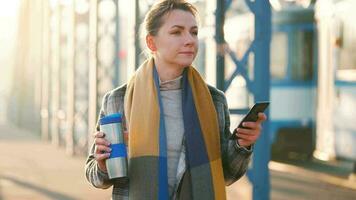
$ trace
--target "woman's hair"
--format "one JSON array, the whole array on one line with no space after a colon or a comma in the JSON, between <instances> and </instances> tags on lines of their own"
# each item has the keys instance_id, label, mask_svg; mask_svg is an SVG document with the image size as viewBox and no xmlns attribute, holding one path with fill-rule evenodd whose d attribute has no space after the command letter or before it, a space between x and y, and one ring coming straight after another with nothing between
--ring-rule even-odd
<instances>
[{"instance_id":1,"label":"woman's hair","mask_svg":"<svg viewBox=\"0 0 356 200\"><path fill-rule=\"evenodd\" d=\"M161 27L163 23L162 19L165 14L177 9L189 12L194 16L196 17L197 11L197 9L190 3L183 0L162 0L157 3L153 5L146 15L144 21L145 33L154 36L156 36L160 27Z\"/></svg>"}]
</instances>

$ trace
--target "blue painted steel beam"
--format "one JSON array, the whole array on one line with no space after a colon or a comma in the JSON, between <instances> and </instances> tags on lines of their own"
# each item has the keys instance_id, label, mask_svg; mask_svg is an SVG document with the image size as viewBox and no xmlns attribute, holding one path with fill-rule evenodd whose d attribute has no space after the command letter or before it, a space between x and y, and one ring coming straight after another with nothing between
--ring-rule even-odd
<instances>
[{"instance_id":1,"label":"blue painted steel beam","mask_svg":"<svg viewBox=\"0 0 356 200\"><path fill-rule=\"evenodd\" d=\"M224 52L222 52L222 47L225 43L224 35L224 31L223 26L224 28L225 14L225 1L217 0L216 2L217 8L216 6L215 20L216 24L215 29L215 39L217 48L216 51L217 51L216 58L216 87L221 90L223 90L225 84L224 80L225 72L225 61Z\"/></svg>"},{"instance_id":2,"label":"blue painted steel beam","mask_svg":"<svg viewBox=\"0 0 356 200\"><path fill-rule=\"evenodd\" d=\"M232 51L229 52L229 55L236 67L233 73L230 77L225 83L225 92L227 89L231 84L234 79L237 75L240 75L245 79L248 90L251 91L253 86L251 81L248 76L247 65L247 63L248 57L251 51L253 51L254 46L254 42L252 42L250 46L246 52L240 62L239 60L238 60L235 53Z\"/></svg>"},{"instance_id":3,"label":"blue painted steel beam","mask_svg":"<svg viewBox=\"0 0 356 200\"><path fill-rule=\"evenodd\" d=\"M253 0L245 0L246 4L249 8L251 12L255 13L255 5L253 4L255 4Z\"/></svg>"},{"instance_id":4,"label":"blue painted steel beam","mask_svg":"<svg viewBox=\"0 0 356 200\"><path fill-rule=\"evenodd\" d=\"M230 7L232 3L232 0L225 0L225 10L228 10Z\"/></svg>"},{"instance_id":5,"label":"blue painted steel beam","mask_svg":"<svg viewBox=\"0 0 356 200\"><path fill-rule=\"evenodd\" d=\"M255 0L253 11L255 15L255 47L254 51L255 55L254 60L255 67L254 68L254 97L255 101L265 101L270 99L270 53L271 31L271 8L268 0ZM253 184L253 200L266 200L270 199L270 184L268 164L270 160L270 149L269 134L267 130L269 130L269 125L268 121L264 123L264 130L254 147L255 155L254 153L253 160L252 171L250 179ZM269 108L266 112L267 116L269 116Z\"/></svg>"},{"instance_id":6,"label":"blue painted steel beam","mask_svg":"<svg viewBox=\"0 0 356 200\"><path fill-rule=\"evenodd\" d=\"M245 0L246 3L255 16L255 39L251 44L249 48L241 60L237 59L236 54L232 51L228 52L230 57L236 66L236 68L232 75L228 80L224 81L224 56L221 52L217 51L217 77L217 87L226 91L235 77L240 74L246 81L247 88L254 96L254 101L268 101L270 98L270 65L269 67L270 59L271 25L271 10L269 2L265 0L254 0L256 1ZM254 148L253 165L252 169L247 172L247 176L248 176L253 185L253 200L269 200L270 186L268 165L270 158L270 152L269 131L269 126L268 121L264 123L264 130ZM223 28L226 9L231 6L231 1L227 0L223 1L217 0L216 19L215 39L218 47L225 42ZM248 57L251 52L255 53L254 62L254 80L250 80L248 75L247 64ZM229 111L233 114L246 114L248 109L233 109ZM266 113L268 117L269 115L268 109Z\"/></svg>"}]
</instances>

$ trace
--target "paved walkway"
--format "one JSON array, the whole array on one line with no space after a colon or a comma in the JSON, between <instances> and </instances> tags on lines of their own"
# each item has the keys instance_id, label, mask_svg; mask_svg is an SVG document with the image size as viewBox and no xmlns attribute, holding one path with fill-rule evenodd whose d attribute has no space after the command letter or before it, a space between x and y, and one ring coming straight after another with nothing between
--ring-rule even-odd
<instances>
[{"instance_id":1,"label":"paved walkway","mask_svg":"<svg viewBox=\"0 0 356 200\"><path fill-rule=\"evenodd\" d=\"M0 159L0 200L47 200L51 199L66 200L72 200L83 199L87 200L110 199L110 190L102 190L91 187L86 181L84 174L84 168L85 158L81 157L71 157L65 154L64 148L57 148L50 144L39 140L39 138L28 132L11 127L0 125L0 144L1 150Z\"/></svg>"},{"instance_id":2,"label":"paved walkway","mask_svg":"<svg viewBox=\"0 0 356 200\"><path fill-rule=\"evenodd\" d=\"M103 190L94 188L87 183L84 174L84 169L85 157L72 157L65 154L64 148L57 148L46 142L41 141L38 135L12 127L0 125L0 147L2 151L0 155L0 200L47 200L51 199L60 200L77 200L81 199L85 200L110 199L111 189ZM292 163L270 162L271 182L271 200L282 200L287 199L291 200L310 199L334 199L341 200L356 199L356 180L352 180L348 178L350 171L352 171L352 164L346 162L322 163L318 162ZM240 199L244 200L248 200L252 199L252 187L246 177L244 177L227 189L228 200Z\"/></svg>"}]
</instances>

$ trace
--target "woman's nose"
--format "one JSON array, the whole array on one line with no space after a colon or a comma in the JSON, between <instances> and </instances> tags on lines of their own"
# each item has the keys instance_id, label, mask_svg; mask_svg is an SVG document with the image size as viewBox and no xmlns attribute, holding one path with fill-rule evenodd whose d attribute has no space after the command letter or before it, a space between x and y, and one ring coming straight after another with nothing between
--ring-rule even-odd
<instances>
[{"instance_id":1,"label":"woman's nose","mask_svg":"<svg viewBox=\"0 0 356 200\"><path fill-rule=\"evenodd\" d=\"M196 39L191 33L187 33L186 35L185 33L184 41L186 46L190 45L194 45L196 41Z\"/></svg>"}]
</instances>

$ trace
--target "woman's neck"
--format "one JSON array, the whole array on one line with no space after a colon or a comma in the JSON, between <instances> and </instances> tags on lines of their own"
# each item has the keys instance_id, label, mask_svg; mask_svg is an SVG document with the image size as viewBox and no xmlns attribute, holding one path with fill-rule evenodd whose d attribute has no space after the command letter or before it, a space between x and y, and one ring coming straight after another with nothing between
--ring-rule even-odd
<instances>
[{"instance_id":1,"label":"woman's neck","mask_svg":"<svg viewBox=\"0 0 356 200\"><path fill-rule=\"evenodd\" d=\"M159 59L155 59L155 64L159 77L162 82L175 79L181 75L184 69L184 67L182 67L166 63L162 62L161 63Z\"/></svg>"}]
</instances>

